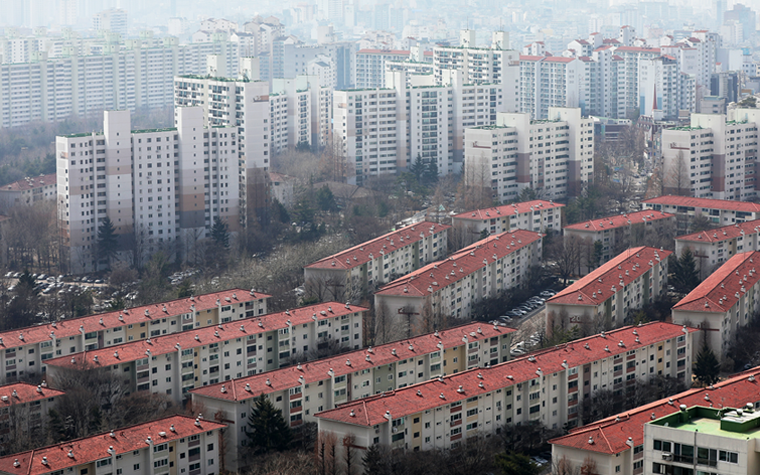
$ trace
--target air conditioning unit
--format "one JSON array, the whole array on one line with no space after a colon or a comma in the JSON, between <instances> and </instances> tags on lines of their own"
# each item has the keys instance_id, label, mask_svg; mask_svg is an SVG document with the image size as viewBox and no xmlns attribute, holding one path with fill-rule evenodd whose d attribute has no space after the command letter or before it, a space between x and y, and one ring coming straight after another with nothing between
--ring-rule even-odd
<instances>
[{"instance_id":1,"label":"air conditioning unit","mask_svg":"<svg viewBox=\"0 0 760 475\"><path fill-rule=\"evenodd\" d=\"M663 453L662 455L662 459L668 461L672 461L673 459L673 454L669 453Z\"/></svg>"}]
</instances>

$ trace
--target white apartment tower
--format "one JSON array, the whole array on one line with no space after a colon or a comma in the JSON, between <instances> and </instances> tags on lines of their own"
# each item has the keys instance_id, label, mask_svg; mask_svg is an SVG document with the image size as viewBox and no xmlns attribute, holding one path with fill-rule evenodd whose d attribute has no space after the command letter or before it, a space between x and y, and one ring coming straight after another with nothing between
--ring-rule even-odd
<instances>
[{"instance_id":1,"label":"white apartment tower","mask_svg":"<svg viewBox=\"0 0 760 475\"><path fill-rule=\"evenodd\" d=\"M173 254L181 242L186 252L192 252L193 247L212 225L216 217L223 219L233 231L238 229L238 175L236 130L231 127L210 129L204 126L202 108L175 108L175 128L131 131L129 111L105 111L104 132L61 136L56 138L58 206L59 219L69 273L83 273L97 270L106 263L97 261L96 248L98 226L109 216L120 240L123 257L143 263L154 251L165 250Z\"/></svg>"},{"instance_id":2,"label":"white apartment tower","mask_svg":"<svg viewBox=\"0 0 760 475\"><path fill-rule=\"evenodd\" d=\"M547 120L532 120L528 113L501 113L497 115L496 125L468 128L465 134L465 165L464 178L466 183L472 186L491 187L496 200L504 202L516 199L522 189L529 188L536 190L540 198L554 200L578 195L585 184L592 180L594 147L593 136L593 120L581 117L581 110L577 108L561 108L549 107Z\"/></svg>"},{"instance_id":3,"label":"white apartment tower","mask_svg":"<svg viewBox=\"0 0 760 475\"><path fill-rule=\"evenodd\" d=\"M693 197L746 201L757 196L757 189L760 184L756 177L758 137L757 125L760 120L760 111L753 109L738 109L733 112L735 120L728 120L725 114L691 114L690 126L662 130L663 181L665 194L683 194L684 191Z\"/></svg>"}]
</instances>

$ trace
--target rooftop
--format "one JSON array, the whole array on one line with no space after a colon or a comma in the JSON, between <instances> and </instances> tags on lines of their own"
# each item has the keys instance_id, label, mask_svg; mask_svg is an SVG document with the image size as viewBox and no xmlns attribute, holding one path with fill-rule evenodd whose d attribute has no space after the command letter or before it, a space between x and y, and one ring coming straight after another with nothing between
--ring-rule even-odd
<instances>
[{"instance_id":1,"label":"rooftop","mask_svg":"<svg viewBox=\"0 0 760 475\"><path fill-rule=\"evenodd\" d=\"M386 285L376 292L376 295L392 295L408 297L422 297L453 284L485 266L489 263L504 257L542 239L543 234L524 230L518 230L490 236L471 245L466 247L444 260L432 263Z\"/></svg>"},{"instance_id":2,"label":"rooftop","mask_svg":"<svg viewBox=\"0 0 760 475\"><path fill-rule=\"evenodd\" d=\"M83 333L88 333L151 321L157 318L163 318L193 312L216 308L222 303L240 303L270 298L270 295L241 289L230 289L224 291L216 292L164 302L88 316L6 331L0 334L0 348L13 348L20 344L25 345L74 336Z\"/></svg>"},{"instance_id":3,"label":"rooftop","mask_svg":"<svg viewBox=\"0 0 760 475\"><path fill-rule=\"evenodd\" d=\"M674 306L673 310L691 311L713 313L724 313L728 311L737 303L741 296L747 292L760 280L760 276L756 270L756 266L760 268L760 251L751 251L734 255L724 263Z\"/></svg>"},{"instance_id":4,"label":"rooftop","mask_svg":"<svg viewBox=\"0 0 760 475\"><path fill-rule=\"evenodd\" d=\"M604 302L618 291L622 291L626 286L651 269L655 265L666 259L673 252L665 250L658 250L654 248L642 246L628 249L592 271L587 275L547 300L547 304L582 305L597 306Z\"/></svg>"},{"instance_id":5,"label":"rooftop","mask_svg":"<svg viewBox=\"0 0 760 475\"><path fill-rule=\"evenodd\" d=\"M262 393L266 394L287 389L304 384L308 384L330 378L329 371L333 371L334 376L342 376L350 373L397 362L442 349L450 349L463 344L463 338L473 341L486 340L493 337L512 333L517 330L502 326L492 326L483 322L476 322L382 345L377 347L359 350L302 364L228 381L191 390L195 394L218 399L241 401L256 397Z\"/></svg>"},{"instance_id":6,"label":"rooftop","mask_svg":"<svg viewBox=\"0 0 760 475\"><path fill-rule=\"evenodd\" d=\"M664 219L675 218L675 215L659 211L645 210L632 213L611 216L587 221L565 226L564 229L578 230L583 231L600 231L612 229L649 221L650 222Z\"/></svg>"},{"instance_id":7,"label":"rooftop","mask_svg":"<svg viewBox=\"0 0 760 475\"><path fill-rule=\"evenodd\" d=\"M23 404L49 398L61 396L65 394L64 392L49 388L44 382L42 385L35 385L23 382L19 382L2 386L0 386L0 407L8 407L14 404Z\"/></svg>"},{"instance_id":8,"label":"rooftop","mask_svg":"<svg viewBox=\"0 0 760 475\"><path fill-rule=\"evenodd\" d=\"M696 208L711 209L717 209L733 211L750 212L755 213L760 212L760 204L738 201L688 197L669 195L662 196L648 199L643 201L644 204L656 204Z\"/></svg>"},{"instance_id":9,"label":"rooftop","mask_svg":"<svg viewBox=\"0 0 760 475\"><path fill-rule=\"evenodd\" d=\"M562 371L667 340L697 330L663 322L655 322L635 327L625 327L606 333L577 340L524 357L489 367L469 370L344 404L335 409L319 413L316 417L362 426L373 426L387 421L386 414L393 419L414 414L538 378L545 374Z\"/></svg>"},{"instance_id":10,"label":"rooftop","mask_svg":"<svg viewBox=\"0 0 760 475\"><path fill-rule=\"evenodd\" d=\"M746 407L748 403L753 403L758 400L757 394L760 390L760 383L757 379L760 375L760 367L757 367L706 388L691 389L671 397L663 399L573 430L569 434L549 441L555 445L611 455L618 454L644 444L644 425L650 422L680 411L679 405L684 404L688 407L699 405L720 408Z\"/></svg>"},{"instance_id":11,"label":"rooftop","mask_svg":"<svg viewBox=\"0 0 760 475\"><path fill-rule=\"evenodd\" d=\"M541 200L528 201L495 207L473 210L457 214L452 218L464 220L487 220L502 217L531 212L539 210L558 208L566 206L560 203L554 203L553 201Z\"/></svg>"},{"instance_id":12,"label":"rooftop","mask_svg":"<svg viewBox=\"0 0 760 475\"><path fill-rule=\"evenodd\" d=\"M336 254L324 258L304 267L313 268L344 270L360 266L372 260L410 245L422 240L425 235L433 235L443 232L451 226L426 221L396 230Z\"/></svg>"},{"instance_id":13,"label":"rooftop","mask_svg":"<svg viewBox=\"0 0 760 475\"><path fill-rule=\"evenodd\" d=\"M749 438L754 438L760 435L760 412L755 412L753 405L749 404L743 408L736 409L728 408L717 409L719 408L700 406L694 406L687 408L680 408L680 411L655 420L648 424L703 434L733 438L745 440Z\"/></svg>"},{"instance_id":14,"label":"rooftop","mask_svg":"<svg viewBox=\"0 0 760 475\"><path fill-rule=\"evenodd\" d=\"M286 311L238 320L214 326L198 328L193 330L168 334L157 337L89 351L80 352L72 355L46 360L46 365L72 369L89 369L93 367L105 367L133 361L149 356L154 356L176 352L180 349L188 349L225 341L249 335L272 331L308 323L314 320L323 320L353 313L367 311L364 307L346 305L335 302L327 302Z\"/></svg>"},{"instance_id":15,"label":"rooftop","mask_svg":"<svg viewBox=\"0 0 760 475\"><path fill-rule=\"evenodd\" d=\"M57 181L56 174L41 175L36 177L27 177L23 179L0 187L0 190L7 191L24 191L50 185L55 185Z\"/></svg>"},{"instance_id":16,"label":"rooftop","mask_svg":"<svg viewBox=\"0 0 760 475\"><path fill-rule=\"evenodd\" d=\"M30 475L40 475L86 464L149 447L146 442L149 438L156 443L163 443L173 441L214 430L223 429L225 425L201 419L195 419L184 416L173 416L167 418L110 432L16 454L0 458L0 472L9 474Z\"/></svg>"},{"instance_id":17,"label":"rooftop","mask_svg":"<svg viewBox=\"0 0 760 475\"><path fill-rule=\"evenodd\" d=\"M757 234L760 230L760 219L736 224L676 237L676 241L704 242L711 243L724 241L750 234Z\"/></svg>"}]
</instances>

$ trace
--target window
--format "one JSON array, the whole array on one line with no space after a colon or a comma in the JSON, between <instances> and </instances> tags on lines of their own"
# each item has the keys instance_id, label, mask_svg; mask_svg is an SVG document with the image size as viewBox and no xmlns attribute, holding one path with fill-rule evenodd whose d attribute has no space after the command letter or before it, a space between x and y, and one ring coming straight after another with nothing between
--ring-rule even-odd
<instances>
[{"instance_id":1,"label":"window","mask_svg":"<svg viewBox=\"0 0 760 475\"><path fill-rule=\"evenodd\" d=\"M738 463L738 453L724 451L722 450L720 451L719 452L719 460L722 461L730 463Z\"/></svg>"}]
</instances>

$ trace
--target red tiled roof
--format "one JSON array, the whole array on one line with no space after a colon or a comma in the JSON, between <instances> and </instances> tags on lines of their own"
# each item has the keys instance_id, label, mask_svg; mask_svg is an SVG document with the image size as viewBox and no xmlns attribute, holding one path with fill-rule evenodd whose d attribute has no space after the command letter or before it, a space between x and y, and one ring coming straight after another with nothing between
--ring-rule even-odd
<instances>
[{"instance_id":1,"label":"red tiled roof","mask_svg":"<svg viewBox=\"0 0 760 475\"><path fill-rule=\"evenodd\" d=\"M608 44L620 44L620 42L618 39L612 38L607 38L603 40L603 43Z\"/></svg>"},{"instance_id":2,"label":"red tiled roof","mask_svg":"<svg viewBox=\"0 0 760 475\"><path fill-rule=\"evenodd\" d=\"M51 185L55 185L57 181L56 174L41 175L34 177L29 177L6 185L0 186L0 191L24 191L39 187Z\"/></svg>"},{"instance_id":3,"label":"red tiled roof","mask_svg":"<svg viewBox=\"0 0 760 475\"><path fill-rule=\"evenodd\" d=\"M0 407L8 407L14 404L22 404L48 398L56 397L64 395L64 392L43 386L39 386L22 382L11 384L0 386Z\"/></svg>"},{"instance_id":4,"label":"red tiled roof","mask_svg":"<svg viewBox=\"0 0 760 475\"><path fill-rule=\"evenodd\" d=\"M425 221L386 234L328 257L322 259L304 267L307 268L336 269L351 269L364 264L386 253L390 253L422 240L422 234L437 234L446 230L451 226Z\"/></svg>"},{"instance_id":5,"label":"red tiled roof","mask_svg":"<svg viewBox=\"0 0 760 475\"><path fill-rule=\"evenodd\" d=\"M266 294L240 289L232 289L223 291L132 308L120 311L115 311L71 319L63 320L58 322L12 330L0 333L0 348L15 347L19 344L26 345L50 340L53 332L58 339L76 335L82 332L88 333L121 326L128 324L137 324L150 321L154 318L159 317L175 316L191 312L190 306L195 304L195 310L200 311L217 307L217 300L223 303L230 302L239 303L272 297Z\"/></svg>"},{"instance_id":6,"label":"red tiled roof","mask_svg":"<svg viewBox=\"0 0 760 475\"><path fill-rule=\"evenodd\" d=\"M760 251L751 251L734 255L674 306L672 310L680 310L713 313L723 313L729 311L736 303L741 295L745 293L760 280L760 276L757 271L760 266Z\"/></svg>"},{"instance_id":7,"label":"red tiled roof","mask_svg":"<svg viewBox=\"0 0 760 475\"><path fill-rule=\"evenodd\" d=\"M91 463L111 456L108 449L112 449L115 455L124 454L149 447L146 441L149 437L157 444L181 439L226 427L225 425L201 419L198 426L195 419L178 415L114 431L112 437L110 432L16 454L0 458L0 472L11 474L28 475L39 475ZM43 457L47 463L43 465Z\"/></svg>"},{"instance_id":8,"label":"red tiled roof","mask_svg":"<svg viewBox=\"0 0 760 475\"><path fill-rule=\"evenodd\" d=\"M626 214L616 215L587 221L565 226L564 229L587 231L602 231L630 225L648 221L654 221L664 219L675 218L675 215L659 211L647 210Z\"/></svg>"},{"instance_id":9,"label":"red tiled roof","mask_svg":"<svg viewBox=\"0 0 760 475\"><path fill-rule=\"evenodd\" d=\"M538 61L542 60L546 58L546 56L525 55L520 55L519 60L524 61Z\"/></svg>"},{"instance_id":10,"label":"red tiled roof","mask_svg":"<svg viewBox=\"0 0 760 475\"><path fill-rule=\"evenodd\" d=\"M450 349L463 344L462 338L467 337L469 341L487 340L492 337L511 333L517 330L501 326L492 326L484 322L478 322L394 342L373 348L360 350L281 369L258 374L216 384L193 389L192 393L213 398L240 401L301 385L299 378L303 377L305 385L329 378L328 371L332 370L336 377L350 373L389 364L435 351L440 348ZM220 391L223 386L226 392Z\"/></svg>"},{"instance_id":11,"label":"red tiled roof","mask_svg":"<svg viewBox=\"0 0 760 475\"><path fill-rule=\"evenodd\" d=\"M574 61L576 58L571 57L567 58L569 57L551 56L553 57L548 57L544 60L548 62L568 63Z\"/></svg>"},{"instance_id":12,"label":"red tiled roof","mask_svg":"<svg viewBox=\"0 0 760 475\"><path fill-rule=\"evenodd\" d=\"M540 210L564 207L566 205L559 203L554 203L553 201L541 200L533 200L524 202L463 212L458 214L453 217L454 219L473 220L487 220L504 216L511 216L517 214L532 212L536 210Z\"/></svg>"},{"instance_id":13,"label":"red tiled roof","mask_svg":"<svg viewBox=\"0 0 760 475\"><path fill-rule=\"evenodd\" d=\"M376 292L376 295L393 295L415 297L424 296L453 284L483 267L489 262L494 261L514 252L542 238L542 234L531 231L521 230L516 230L490 236L471 245L461 250L444 260L432 263L386 285Z\"/></svg>"},{"instance_id":14,"label":"red tiled roof","mask_svg":"<svg viewBox=\"0 0 760 475\"><path fill-rule=\"evenodd\" d=\"M714 242L719 242L736 238L745 235L757 234L760 230L760 219L736 224L713 229L708 231L702 231L686 235L675 237L676 241L705 242L709 243Z\"/></svg>"},{"instance_id":15,"label":"red tiled roof","mask_svg":"<svg viewBox=\"0 0 760 475\"><path fill-rule=\"evenodd\" d=\"M648 199L641 203L649 203L676 206L692 207L696 208L715 209L728 210L746 212L760 212L760 204L748 202L702 198L668 195L665 195Z\"/></svg>"},{"instance_id":16,"label":"red tiled roof","mask_svg":"<svg viewBox=\"0 0 760 475\"><path fill-rule=\"evenodd\" d=\"M649 422L679 411L679 405L684 404L688 407L700 405L706 406L744 408L747 403L758 401L758 393L760 389L760 367L748 371L707 388L691 389L671 397L663 399L573 430L567 435L548 441L554 445L607 454L618 454L644 443L644 425ZM628 438L632 439L632 446L627 445Z\"/></svg>"},{"instance_id":17,"label":"red tiled roof","mask_svg":"<svg viewBox=\"0 0 760 475\"><path fill-rule=\"evenodd\" d=\"M658 250L654 248L642 246L628 249L592 271L587 275L547 300L547 304L583 305L596 306L604 302L613 294L621 290L640 276L649 271L652 267L668 257L673 252L665 250Z\"/></svg>"},{"instance_id":18,"label":"red tiled roof","mask_svg":"<svg viewBox=\"0 0 760 475\"><path fill-rule=\"evenodd\" d=\"M625 46L621 46L616 48L615 52L639 52L657 54L661 53L659 48L647 48L643 47Z\"/></svg>"},{"instance_id":19,"label":"red tiled roof","mask_svg":"<svg viewBox=\"0 0 760 475\"><path fill-rule=\"evenodd\" d=\"M685 327L663 322L655 322L637 327L625 327L614 331L577 340L528 356L485 368L478 368L462 372L340 405L338 408L319 413L316 417L362 426L373 426L386 421L386 411L390 412L392 419L417 413L535 379L542 375L576 367L673 338L683 334ZM691 333L697 329L686 329Z\"/></svg>"},{"instance_id":20,"label":"red tiled roof","mask_svg":"<svg viewBox=\"0 0 760 475\"><path fill-rule=\"evenodd\" d=\"M289 311L242 319L218 325L164 335L146 340L141 340L99 349L77 353L72 355L46 360L46 365L75 369L85 369L101 366L105 367L144 358L149 351L152 356L176 352L178 344L182 349L194 348L216 342L226 341L246 335L288 328L288 321L293 326L304 324L312 321L314 316L319 320L338 317L348 314L366 311L364 307L346 305L335 302L328 302L294 309Z\"/></svg>"}]
</instances>

